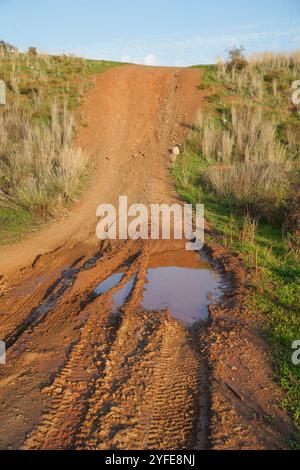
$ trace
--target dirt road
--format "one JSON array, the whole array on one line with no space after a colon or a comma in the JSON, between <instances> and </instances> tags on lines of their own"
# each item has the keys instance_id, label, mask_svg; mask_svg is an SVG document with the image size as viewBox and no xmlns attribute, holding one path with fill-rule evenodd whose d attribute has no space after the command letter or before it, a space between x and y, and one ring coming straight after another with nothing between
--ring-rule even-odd
<instances>
[{"instance_id":1,"label":"dirt road","mask_svg":"<svg viewBox=\"0 0 300 470\"><path fill-rule=\"evenodd\" d=\"M97 76L94 89L89 93L80 111L82 126L77 139L79 145L88 151L93 165L93 177L85 194L68 217L53 224L16 246L1 249L0 268L1 296L0 313L1 317L0 336L7 344L7 365L0 368L0 448L27 449L162 449L251 448L286 447L284 436L293 432L289 418L280 408L280 392L273 385L264 343L248 331L254 324L244 318L238 336L237 331L243 293L240 289L244 281L239 263L214 250L211 254L218 260L218 269L227 271L228 290L221 305L212 308L210 327L200 323L191 330L162 312L147 312L140 305L150 254L164 252L177 246L176 242L116 242L99 244L95 235L97 205L101 203L117 204L119 195L128 195L129 202L168 203L177 200L169 173L168 147L183 140L203 99L198 87L201 81L201 72L197 70L124 66ZM242 345L243 354L239 355L240 393L229 380L236 362L227 352ZM96 287L111 275L122 272L123 278L100 297L94 294ZM112 307L113 296L124 291L124 299L117 310ZM259 355L263 372L253 384L253 377ZM247 388L249 406L245 405L245 383ZM227 346L222 349L222 339ZM269 391L261 393L260 387Z\"/></svg>"},{"instance_id":2,"label":"dirt road","mask_svg":"<svg viewBox=\"0 0 300 470\"><path fill-rule=\"evenodd\" d=\"M124 66L97 76L94 90L90 92L80 112L83 126L78 136L78 144L88 151L94 165L94 175L88 191L69 217L51 226L40 232L30 240L6 249L1 248L0 275L13 274L19 269L30 265L37 255L51 252L66 244L75 246L78 242L95 247L97 242L95 237L96 209L101 202L117 204L119 195L127 195L130 203L142 202L146 204L160 202L168 203L175 195L168 169L168 146L182 139L187 127L193 120L196 109L201 105L201 95L197 88L200 81L200 72L196 70L150 68L139 66ZM75 248L78 256L86 254L86 249Z\"/></svg>"}]
</instances>

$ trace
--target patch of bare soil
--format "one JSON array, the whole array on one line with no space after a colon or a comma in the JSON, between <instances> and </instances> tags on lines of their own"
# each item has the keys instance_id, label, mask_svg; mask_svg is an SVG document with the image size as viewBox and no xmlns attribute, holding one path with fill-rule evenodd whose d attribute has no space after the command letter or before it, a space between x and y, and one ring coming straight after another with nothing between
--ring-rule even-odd
<instances>
[{"instance_id":1,"label":"patch of bare soil","mask_svg":"<svg viewBox=\"0 0 300 470\"><path fill-rule=\"evenodd\" d=\"M0 262L1 302L0 338L7 342L7 366L0 366L0 449L130 449L287 448L286 438L294 432L289 416L280 409L280 390L274 385L265 344L261 338L259 318L247 308L246 275L239 261L217 248L210 250L211 262L226 275L228 285L221 303L210 308L211 323L200 323L189 329L165 312L148 312L140 306L151 255L162 253L176 247L176 242L116 242L99 244L95 236L96 208L102 202L117 204L119 195L128 195L129 202L168 203L177 200L169 174L168 148L184 138L203 97L198 87L202 74L196 70L123 66L96 77L94 90L89 93L80 112L86 125L78 134L78 143L89 151L96 172L87 192L69 216L17 246L2 248ZM117 273L124 273L119 283L99 297L94 291L101 282ZM113 299L118 294L122 301L116 310Z\"/></svg>"}]
</instances>

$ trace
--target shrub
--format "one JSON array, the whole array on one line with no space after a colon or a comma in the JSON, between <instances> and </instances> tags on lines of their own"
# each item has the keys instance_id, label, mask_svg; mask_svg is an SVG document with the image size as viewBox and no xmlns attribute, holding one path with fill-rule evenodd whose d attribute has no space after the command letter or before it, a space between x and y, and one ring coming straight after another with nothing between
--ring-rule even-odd
<instances>
[{"instance_id":1,"label":"shrub","mask_svg":"<svg viewBox=\"0 0 300 470\"><path fill-rule=\"evenodd\" d=\"M244 49L241 45L241 47L235 47L231 48L228 52L228 55L227 68L229 71L236 70L240 71L247 67L248 63L245 57L244 53Z\"/></svg>"},{"instance_id":2,"label":"shrub","mask_svg":"<svg viewBox=\"0 0 300 470\"><path fill-rule=\"evenodd\" d=\"M30 56L34 56L36 57L38 55L37 48L35 47L29 47L28 51L28 55Z\"/></svg>"}]
</instances>

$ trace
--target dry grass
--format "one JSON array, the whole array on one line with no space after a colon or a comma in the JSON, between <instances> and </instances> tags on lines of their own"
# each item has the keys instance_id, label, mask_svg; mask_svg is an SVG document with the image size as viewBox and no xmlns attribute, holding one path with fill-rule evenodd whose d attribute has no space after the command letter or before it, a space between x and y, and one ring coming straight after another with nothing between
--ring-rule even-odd
<instances>
[{"instance_id":1,"label":"dry grass","mask_svg":"<svg viewBox=\"0 0 300 470\"><path fill-rule=\"evenodd\" d=\"M84 92L93 86L92 74L95 72L101 72L112 66L117 64L104 61L91 61L73 56L52 56L45 54L20 53L16 50L10 52L2 46L0 41L0 79L6 82L9 102L21 97L22 105L31 111L34 110L43 119L49 120L50 114L50 109L54 98L56 98L62 103L65 97L67 97L71 109L75 108L80 103Z\"/></svg>"},{"instance_id":2,"label":"dry grass","mask_svg":"<svg viewBox=\"0 0 300 470\"><path fill-rule=\"evenodd\" d=\"M281 210L289 214L290 201L287 194L292 193L291 186L295 184L297 162L300 154L299 111L291 106L292 91L291 84L300 77L300 51L274 54L269 52L253 55L245 60L242 49L233 49L235 61L230 53L227 63L221 60L217 63L216 82L223 95L234 96L237 105L231 109L227 104L223 106L231 116L230 122L212 125L212 113L205 119L209 122L200 126L200 136L203 155L209 163L206 175L207 181L216 193L223 197L230 204L237 206L271 219L277 214L277 218L282 217ZM299 192L299 188L294 191L295 195Z\"/></svg>"},{"instance_id":3,"label":"dry grass","mask_svg":"<svg viewBox=\"0 0 300 470\"><path fill-rule=\"evenodd\" d=\"M241 230L240 239L244 242L254 244L257 231L258 227L258 223L257 219L253 219L249 214L244 215L242 231Z\"/></svg>"},{"instance_id":4,"label":"dry grass","mask_svg":"<svg viewBox=\"0 0 300 470\"><path fill-rule=\"evenodd\" d=\"M265 68L267 70L284 70L287 68L300 68L300 51L298 50L289 53L283 52L279 53L275 53L266 51L266 52L258 54L252 54L248 59L249 63L253 66L257 66Z\"/></svg>"},{"instance_id":5,"label":"dry grass","mask_svg":"<svg viewBox=\"0 0 300 470\"><path fill-rule=\"evenodd\" d=\"M72 141L74 133L74 122L71 114L79 105L85 92L94 86L93 74L100 73L119 64L115 62L87 60L71 56L52 56L45 54L39 54L33 49L27 53L20 53L12 46L0 40L0 80L5 81L7 105L0 109L0 244L15 242L35 228L36 224L51 216L55 216L68 210L70 201L75 199L83 187L87 159L81 150L74 147Z\"/></svg>"},{"instance_id":6,"label":"dry grass","mask_svg":"<svg viewBox=\"0 0 300 470\"><path fill-rule=\"evenodd\" d=\"M255 213L268 219L272 219L279 211L288 195L291 173L293 166L293 162L284 146L276 139L276 124L271 121L265 121L260 110L250 105L233 107L231 111L231 121L222 126L210 116L202 117L202 126L198 125L197 138L201 145L202 154L208 164L204 172L204 179L211 189L220 197L231 205L243 208L251 214Z\"/></svg>"},{"instance_id":7,"label":"dry grass","mask_svg":"<svg viewBox=\"0 0 300 470\"><path fill-rule=\"evenodd\" d=\"M220 134L217 130L211 117L207 117L207 119L205 119L201 128L201 133L202 151L208 160L211 160L216 155L219 142L220 142Z\"/></svg>"},{"instance_id":8,"label":"dry grass","mask_svg":"<svg viewBox=\"0 0 300 470\"><path fill-rule=\"evenodd\" d=\"M261 54L255 54L249 57L241 69L232 65L232 61L226 62L219 60L217 66L217 73L218 81L229 87L237 93L245 95L258 102L262 102L264 97L271 93L274 99L282 99L283 91L290 92L291 81L299 79L300 73L300 50L289 54L285 53L276 54L268 52Z\"/></svg>"},{"instance_id":9,"label":"dry grass","mask_svg":"<svg viewBox=\"0 0 300 470\"><path fill-rule=\"evenodd\" d=\"M73 146L74 122L71 112L80 104L83 94L93 86L92 74L102 72L111 67L119 64L111 62L86 60L72 56L52 56L45 54L39 54L34 50L22 54L6 43L0 41L0 79L6 83L7 105L0 110L0 244L4 239L9 242L30 229L37 221L66 211L70 201L74 200L82 186L87 160L83 152ZM19 213L20 224L16 228ZM22 229L21 219L25 222Z\"/></svg>"},{"instance_id":10,"label":"dry grass","mask_svg":"<svg viewBox=\"0 0 300 470\"><path fill-rule=\"evenodd\" d=\"M27 113L17 104L6 107L0 115L0 206L14 209L20 207L27 209L39 217L46 217L56 215L61 212L66 204L75 198L82 176L86 167L87 160L83 152L72 144L74 129L74 121L65 104L61 110L55 100L52 108L50 125L33 125Z\"/></svg>"}]
</instances>

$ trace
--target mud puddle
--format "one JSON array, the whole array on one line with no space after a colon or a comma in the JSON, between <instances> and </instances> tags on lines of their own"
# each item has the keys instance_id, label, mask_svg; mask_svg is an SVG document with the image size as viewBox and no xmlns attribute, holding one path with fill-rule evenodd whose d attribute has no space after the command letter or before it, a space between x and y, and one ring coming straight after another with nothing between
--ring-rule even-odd
<instances>
[{"instance_id":1,"label":"mud puddle","mask_svg":"<svg viewBox=\"0 0 300 470\"><path fill-rule=\"evenodd\" d=\"M172 315L186 325L191 325L199 320L207 320L209 313L209 305L216 302L222 296L222 284L220 276L215 272L209 263L203 261L199 253L183 250L172 251L151 255L146 283L144 287L142 306L145 310L151 311L156 310L168 309Z\"/></svg>"},{"instance_id":2,"label":"mud puddle","mask_svg":"<svg viewBox=\"0 0 300 470\"><path fill-rule=\"evenodd\" d=\"M76 262L71 266L61 272L61 276L50 286L44 296L44 301L38 306L32 309L27 318L5 339L6 347L9 348L15 344L22 335L29 327L33 327L40 323L44 318L56 305L63 296L67 290L73 286L79 273L90 270L94 267L102 256L101 252L98 252L78 268L75 268ZM40 280L39 278L33 282L32 289L35 289ZM82 260L78 260L79 263Z\"/></svg>"},{"instance_id":3,"label":"mud puddle","mask_svg":"<svg viewBox=\"0 0 300 470\"><path fill-rule=\"evenodd\" d=\"M136 275L134 275L126 282L124 286L119 288L112 296L113 308L113 313L116 313L125 303L132 291L136 280ZM99 284L99 285L94 291L95 296L100 296L108 292L116 287L120 284L124 277L126 273L114 273L107 279Z\"/></svg>"},{"instance_id":4,"label":"mud puddle","mask_svg":"<svg viewBox=\"0 0 300 470\"><path fill-rule=\"evenodd\" d=\"M104 294L110 290L118 285L122 280L125 274L123 273L117 273L112 275L107 279L100 283L94 292L95 292L96 296L100 296Z\"/></svg>"}]
</instances>

